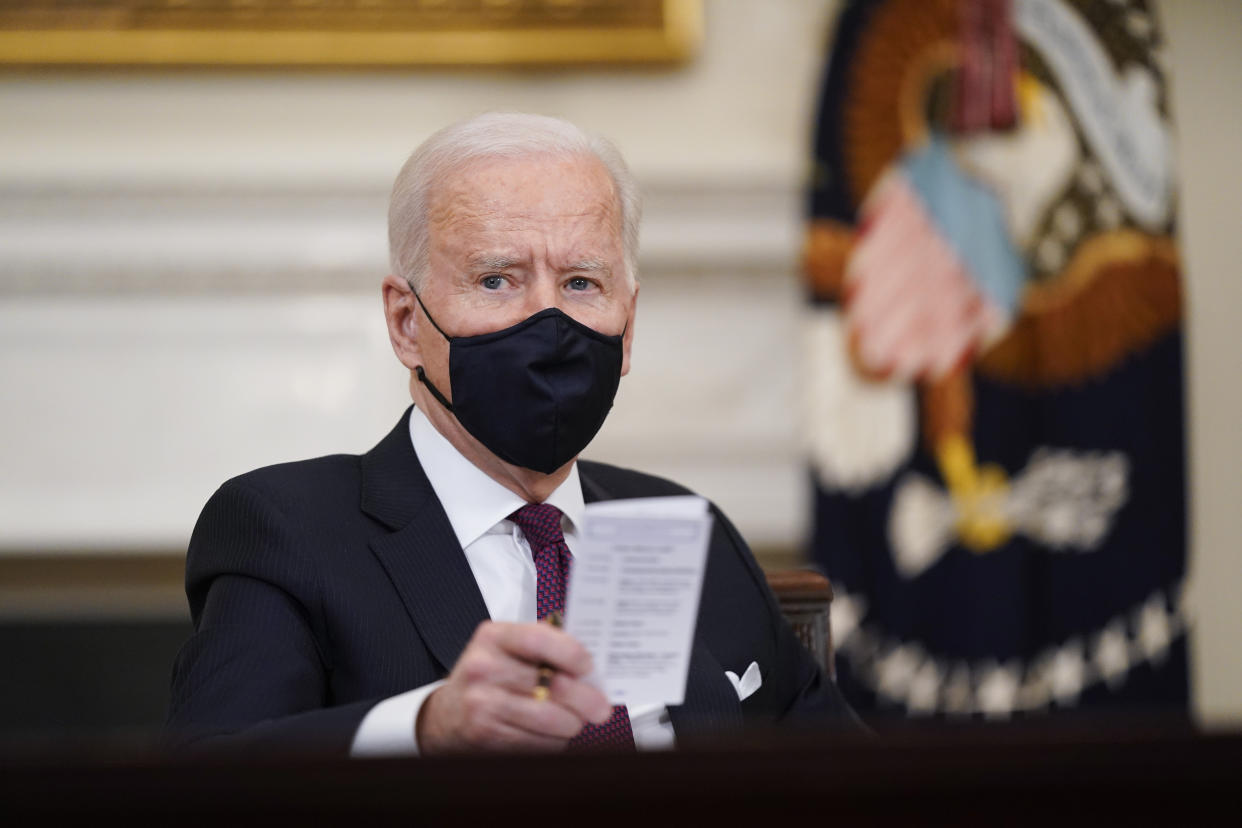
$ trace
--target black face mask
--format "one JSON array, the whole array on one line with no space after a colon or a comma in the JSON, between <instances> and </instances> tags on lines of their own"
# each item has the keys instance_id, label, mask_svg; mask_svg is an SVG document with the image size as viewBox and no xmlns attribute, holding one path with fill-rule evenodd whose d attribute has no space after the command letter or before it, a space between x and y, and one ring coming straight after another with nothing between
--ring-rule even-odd
<instances>
[{"instance_id":1,"label":"black face mask","mask_svg":"<svg viewBox=\"0 0 1242 828\"><path fill-rule=\"evenodd\" d=\"M422 366L415 367L418 377L440 404L454 414L465 430L495 455L510 464L549 474L577 456L597 433L613 403L621 375L624 335L609 336L591 329L555 308L547 308L508 328L472 337L451 337L441 329L415 294L430 322L449 343L450 387L453 399L451 404L426 376Z\"/></svg>"}]
</instances>

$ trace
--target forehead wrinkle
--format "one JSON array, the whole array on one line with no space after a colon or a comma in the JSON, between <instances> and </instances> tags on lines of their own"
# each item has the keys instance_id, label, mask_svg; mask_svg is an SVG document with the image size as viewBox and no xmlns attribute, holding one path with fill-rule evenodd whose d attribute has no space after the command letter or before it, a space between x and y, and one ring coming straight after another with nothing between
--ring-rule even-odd
<instances>
[{"instance_id":1,"label":"forehead wrinkle","mask_svg":"<svg viewBox=\"0 0 1242 828\"><path fill-rule=\"evenodd\" d=\"M432 243L464 264L498 270L530 262L532 257L545 259L558 272L612 272L612 244L621 245L621 217L611 177L583 176L582 187L574 188L568 201L551 201L539 198L539 187L517 199L508 198L508 181L491 173L497 170L504 172L505 164L470 165L445 178L430 194L427 216ZM606 249L591 249L600 246L599 231L607 233ZM530 171L522 171L527 179Z\"/></svg>"},{"instance_id":2,"label":"forehead wrinkle","mask_svg":"<svg viewBox=\"0 0 1242 828\"><path fill-rule=\"evenodd\" d=\"M515 229L532 224L541 225L551 221L567 221L571 222L598 221L615 224L620 231L621 222L620 207L611 177L604 176L603 189L584 181L577 193L577 205L562 205L550 210L551 205L538 201L514 202L507 197L505 182L495 182L486 175L478 176L473 164L444 180L430 194L427 212L427 222L445 228L474 220L499 223L501 229Z\"/></svg>"}]
</instances>

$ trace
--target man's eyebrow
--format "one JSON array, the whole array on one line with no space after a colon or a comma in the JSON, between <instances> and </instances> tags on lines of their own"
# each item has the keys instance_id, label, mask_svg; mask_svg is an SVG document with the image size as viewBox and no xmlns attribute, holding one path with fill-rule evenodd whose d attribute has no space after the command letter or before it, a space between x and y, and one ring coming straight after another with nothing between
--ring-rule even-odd
<instances>
[{"instance_id":1,"label":"man's eyebrow","mask_svg":"<svg viewBox=\"0 0 1242 828\"><path fill-rule=\"evenodd\" d=\"M575 272L593 272L606 271L610 268L605 260L597 258L590 258L581 260L570 265L568 270Z\"/></svg>"},{"instance_id":2,"label":"man's eyebrow","mask_svg":"<svg viewBox=\"0 0 1242 828\"><path fill-rule=\"evenodd\" d=\"M503 270L511 267L519 263L518 259L512 257L497 255L482 254L470 258L470 265L474 267L480 267L493 270Z\"/></svg>"}]
</instances>

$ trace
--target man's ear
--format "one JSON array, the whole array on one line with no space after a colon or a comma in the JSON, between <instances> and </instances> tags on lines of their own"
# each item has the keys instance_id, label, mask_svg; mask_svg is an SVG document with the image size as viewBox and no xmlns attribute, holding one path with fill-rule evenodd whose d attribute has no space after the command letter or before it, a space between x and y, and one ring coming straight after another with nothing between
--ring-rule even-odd
<instances>
[{"instance_id":1,"label":"man's ear","mask_svg":"<svg viewBox=\"0 0 1242 828\"><path fill-rule=\"evenodd\" d=\"M631 298L625 331L623 337L623 359L621 371L622 377L629 373L631 361L631 351L636 321L636 305L640 286L635 285Z\"/></svg>"},{"instance_id":2,"label":"man's ear","mask_svg":"<svg viewBox=\"0 0 1242 828\"><path fill-rule=\"evenodd\" d=\"M400 362L411 371L424 362L417 342L418 320L416 301L412 290L406 280L394 275L387 275L382 284L382 295L387 326L393 350Z\"/></svg>"}]
</instances>

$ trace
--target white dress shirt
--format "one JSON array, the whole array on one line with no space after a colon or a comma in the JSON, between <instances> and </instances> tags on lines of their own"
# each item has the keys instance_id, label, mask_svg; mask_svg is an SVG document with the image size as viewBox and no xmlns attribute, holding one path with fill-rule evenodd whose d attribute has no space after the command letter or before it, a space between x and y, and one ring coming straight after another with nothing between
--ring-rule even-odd
<instances>
[{"instance_id":1,"label":"white dress shirt","mask_svg":"<svg viewBox=\"0 0 1242 828\"><path fill-rule=\"evenodd\" d=\"M490 477L459 453L416 406L409 415L410 438L423 469L442 505L475 578L491 618L496 621L535 623L537 619L537 577L532 553L521 529L507 517L527 502ZM356 732L351 749L351 756L418 755L415 724L423 702L443 681L438 681L384 700L369 711ZM663 704L629 710L636 746L641 749L665 749L674 746L673 731ZM545 501L562 511L562 527L569 550L574 551L585 508L576 462L567 478Z\"/></svg>"}]
</instances>

